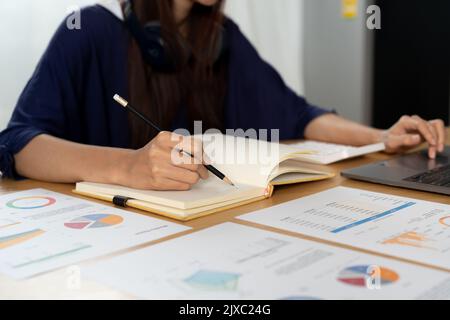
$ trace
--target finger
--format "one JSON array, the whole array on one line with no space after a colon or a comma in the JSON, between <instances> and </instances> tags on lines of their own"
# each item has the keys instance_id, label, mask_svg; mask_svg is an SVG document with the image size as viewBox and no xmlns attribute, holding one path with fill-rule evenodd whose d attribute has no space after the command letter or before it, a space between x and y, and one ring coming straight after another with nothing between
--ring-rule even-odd
<instances>
[{"instance_id":1,"label":"finger","mask_svg":"<svg viewBox=\"0 0 450 320\"><path fill-rule=\"evenodd\" d=\"M438 119L439 120L434 120L430 121L430 125L434 127L437 135L437 148L439 152L443 152L445 147L446 134L445 125L443 121Z\"/></svg>"},{"instance_id":2,"label":"finger","mask_svg":"<svg viewBox=\"0 0 450 320\"><path fill-rule=\"evenodd\" d=\"M165 153L162 160L166 162L170 161L171 164L177 167L195 172L203 179L207 179L209 176L207 169L202 164L201 159L205 157L209 162L209 160L203 152L203 146L201 141L193 138L176 135L172 137L170 133L166 132L159 135L162 150L170 150L170 153ZM189 156L189 154L200 154L200 156L194 157Z\"/></svg>"},{"instance_id":3,"label":"finger","mask_svg":"<svg viewBox=\"0 0 450 320\"><path fill-rule=\"evenodd\" d=\"M175 168L179 168L184 170L188 170L194 172L198 172L202 166L202 165L194 163L194 159L191 157L179 151L173 149L169 152L166 150L160 150L158 154L158 161L163 164L166 164L165 168L168 167Z\"/></svg>"},{"instance_id":4,"label":"finger","mask_svg":"<svg viewBox=\"0 0 450 320\"><path fill-rule=\"evenodd\" d=\"M201 140L192 138L191 136L184 136L178 135L174 133L168 132L162 132L156 137L156 142L160 148L171 151L173 160L173 162L177 164L181 162L188 164L203 164L204 155L203 150L203 145Z\"/></svg>"},{"instance_id":5,"label":"finger","mask_svg":"<svg viewBox=\"0 0 450 320\"><path fill-rule=\"evenodd\" d=\"M390 136L386 142L387 151L390 152L396 152L400 151L405 148L410 148L418 145L422 142L421 139L420 135L414 134L404 134L406 135Z\"/></svg>"},{"instance_id":6,"label":"finger","mask_svg":"<svg viewBox=\"0 0 450 320\"><path fill-rule=\"evenodd\" d=\"M183 136L176 134L172 132L163 132L159 133L155 139L154 139L158 146L167 150L170 150L174 148L178 145L180 144L183 139Z\"/></svg>"},{"instance_id":7,"label":"finger","mask_svg":"<svg viewBox=\"0 0 450 320\"><path fill-rule=\"evenodd\" d=\"M419 145L422 141L421 136L417 134L407 134L403 139L403 145L407 147L413 147Z\"/></svg>"},{"instance_id":8,"label":"finger","mask_svg":"<svg viewBox=\"0 0 450 320\"><path fill-rule=\"evenodd\" d=\"M206 155L203 150L203 144L201 140L195 139L191 137L186 137L183 144L183 148L189 147L189 154L193 155L193 158L187 159L189 161L184 161L184 165L183 168L193 171L197 172L201 178L206 180L209 176L208 171L205 166L205 164L211 164L210 159Z\"/></svg>"},{"instance_id":9,"label":"finger","mask_svg":"<svg viewBox=\"0 0 450 320\"><path fill-rule=\"evenodd\" d=\"M158 180L153 183L153 185L152 189L159 191L186 191L191 189L191 185L179 181L175 181L168 178L159 178Z\"/></svg>"},{"instance_id":10,"label":"finger","mask_svg":"<svg viewBox=\"0 0 450 320\"><path fill-rule=\"evenodd\" d=\"M202 163L205 165L212 165L213 163L211 159L205 151L203 149L203 153L202 157L203 161Z\"/></svg>"},{"instance_id":11,"label":"finger","mask_svg":"<svg viewBox=\"0 0 450 320\"><path fill-rule=\"evenodd\" d=\"M430 159L435 159L437 154L438 140L437 132L434 126L432 126L428 121L427 123L429 129L432 133L435 138L434 137L436 144L434 145L430 145L429 147L428 154Z\"/></svg>"},{"instance_id":12,"label":"finger","mask_svg":"<svg viewBox=\"0 0 450 320\"><path fill-rule=\"evenodd\" d=\"M185 170L189 170L189 171L197 173L200 177L201 178L205 180L209 178L209 174L208 171L205 166L200 164L180 163L176 163L175 166Z\"/></svg>"},{"instance_id":13,"label":"finger","mask_svg":"<svg viewBox=\"0 0 450 320\"><path fill-rule=\"evenodd\" d=\"M435 159L437 155L437 148L432 146L430 146L428 150L428 155L430 159Z\"/></svg>"},{"instance_id":14,"label":"finger","mask_svg":"<svg viewBox=\"0 0 450 320\"><path fill-rule=\"evenodd\" d=\"M208 171L204 165L196 163L195 159L184 154L181 154L177 160L176 161L172 161L172 164L177 167L197 173L200 177L201 178L205 180L209 178L209 174Z\"/></svg>"},{"instance_id":15,"label":"finger","mask_svg":"<svg viewBox=\"0 0 450 320\"><path fill-rule=\"evenodd\" d=\"M170 162L172 165L181 168L195 172L199 172L203 166L202 164L199 164L197 160L183 152L177 151L176 149L172 149L171 153L166 153L166 161Z\"/></svg>"},{"instance_id":16,"label":"finger","mask_svg":"<svg viewBox=\"0 0 450 320\"><path fill-rule=\"evenodd\" d=\"M413 118L414 117L408 116L402 116L399 122L399 123L404 130L409 131L414 131L416 130L418 125L418 121Z\"/></svg>"},{"instance_id":17,"label":"finger","mask_svg":"<svg viewBox=\"0 0 450 320\"><path fill-rule=\"evenodd\" d=\"M434 136L433 133L430 128L431 128L427 122L421 118L417 116L413 116L412 119L416 121L416 129L422 136L425 140L427 142L432 146L436 146L436 141L437 137Z\"/></svg>"},{"instance_id":18,"label":"finger","mask_svg":"<svg viewBox=\"0 0 450 320\"><path fill-rule=\"evenodd\" d=\"M201 165L198 171L198 172L200 176L203 180L205 180L209 178L209 173L205 166Z\"/></svg>"},{"instance_id":19,"label":"finger","mask_svg":"<svg viewBox=\"0 0 450 320\"><path fill-rule=\"evenodd\" d=\"M194 137L188 136L190 137L183 137L181 141L176 147L177 149L182 150L193 156L196 161L196 163L201 164L203 163L203 144L201 140L193 138Z\"/></svg>"},{"instance_id":20,"label":"finger","mask_svg":"<svg viewBox=\"0 0 450 320\"><path fill-rule=\"evenodd\" d=\"M162 175L166 178L176 181L191 185L191 186L195 184L200 180L200 176L198 172L193 171L174 166L170 165L171 166L167 166L162 172Z\"/></svg>"}]
</instances>

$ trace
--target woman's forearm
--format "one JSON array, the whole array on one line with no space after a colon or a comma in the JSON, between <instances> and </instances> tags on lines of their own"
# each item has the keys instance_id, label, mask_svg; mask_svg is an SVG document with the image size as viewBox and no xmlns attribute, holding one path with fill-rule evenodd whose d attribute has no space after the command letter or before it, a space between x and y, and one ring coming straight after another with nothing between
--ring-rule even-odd
<instances>
[{"instance_id":1,"label":"woman's forearm","mask_svg":"<svg viewBox=\"0 0 450 320\"><path fill-rule=\"evenodd\" d=\"M329 114L317 118L308 125L305 131L305 138L307 139L346 145L361 146L381 142L383 141L383 131L379 130L350 121L333 114Z\"/></svg>"},{"instance_id":2,"label":"woman's forearm","mask_svg":"<svg viewBox=\"0 0 450 320\"><path fill-rule=\"evenodd\" d=\"M119 176L124 169L125 160L131 151L123 149L90 146L71 142L53 137L48 135L40 135L35 138L20 152L15 157L15 163L17 172L22 176L33 179L51 182L72 183L82 181L87 181L103 183L117 183L120 178Z\"/></svg>"},{"instance_id":3,"label":"woman's forearm","mask_svg":"<svg viewBox=\"0 0 450 320\"><path fill-rule=\"evenodd\" d=\"M20 152L15 157L16 171L22 176L37 180L62 183L71 183L84 181L113 184L139 189L158 190L188 190L200 180L209 178L205 167L192 162L190 158L188 162L174 163L172 157L179 144L185 139L183 146L189 147L195 145L193 139L172 134L168 132L161 132L144 147L137 150L132 150L85 145L71 142L46 135L37 136ZM195 150L202 149L197 146ZM184 149L190 153L190 149Z\"/></svg>"}]
</instances>

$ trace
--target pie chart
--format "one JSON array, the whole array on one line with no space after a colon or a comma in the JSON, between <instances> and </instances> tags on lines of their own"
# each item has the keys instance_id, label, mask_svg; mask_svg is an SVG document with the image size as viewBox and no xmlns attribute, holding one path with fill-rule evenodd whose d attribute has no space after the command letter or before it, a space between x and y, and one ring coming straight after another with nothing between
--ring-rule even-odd
<instances>
[{"instance_id":1,"label":"pie chart","mask_svg":"<svg viewBox=\"0 0 450 320\"><path fill-rule=\"evenodd\" d=\"M123 222L123 218L121 216L109 214L91 214L93 215L88 215L76 218L64 224L67 228L82 230L85 229L96 229L110 227L121 224Z\"/></svg>"},{"instance_id":2,"label":"pie chart","mask_svg":"<svg viewBox=\"0 0 450 320\"><path fill-rule=\"evenodd\" d=\"M56 203L55 199L51 197L39 196L31 196L29 197L24 197L11 200L10 201L6 203L7 207L15 209L21 209L25 210L30 209L37 209L45 207L50 206Z\"/></svg>"},{"instance_id":3,"label":"pie chart","mask_svg":"<svg viewBox=\"0 0 450 320\"><path fill-rule=\"evenodd\" d=\"M448 217L444 217L439 220L439 223L445 226L450 227L450 216L446 216Z\"/></svg>"},{"instance_id":4,"label":"pie chart","mask_svg":"<svg viewBox=\"0 0 450 320\"><path fill-rule=\"evenodd\" d=\"M367 280L371 279L373 276L371 272L372 269L370 265L360 265L349 267L341 271L338 276L337 280L345 284L354 286L365 287L367 286ZM394 271L387 268L380 267L380 284L385 285L395 283L399 279L399 275Z\"/></svg>"}]
</instances>

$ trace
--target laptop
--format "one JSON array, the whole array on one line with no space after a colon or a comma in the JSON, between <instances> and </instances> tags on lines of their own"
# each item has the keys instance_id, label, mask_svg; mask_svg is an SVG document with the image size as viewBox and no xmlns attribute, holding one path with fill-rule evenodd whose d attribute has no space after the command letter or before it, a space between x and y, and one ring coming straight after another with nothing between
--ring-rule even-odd
<instances>
[{"instance_id":1,"label":"laptop","mask_svg":"<svg viewBox=\"0 0 450 320\"><path fill-rule=\"evenodd\" d=\"M352 179L369 182L424 191L443 194L450 195L450 147L446 147L445 151L434 160L428 159L428 151L426 150L415 153L404 155L394 159L380 162L348 170L341 172L342 176Z\"/></svg>"}]
</instances>

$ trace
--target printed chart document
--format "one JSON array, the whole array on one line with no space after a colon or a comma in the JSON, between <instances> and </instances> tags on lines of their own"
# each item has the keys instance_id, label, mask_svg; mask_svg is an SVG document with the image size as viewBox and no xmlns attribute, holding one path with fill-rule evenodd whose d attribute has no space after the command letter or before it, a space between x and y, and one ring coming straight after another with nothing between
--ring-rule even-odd
<instances>
[{"instance_id":1,"label":"printed chart document","mask_svg":"<svg viewBox=\"0 0 450 320\"><path fill-rule=\"evenodd\" d=\"M83 275L129 293L139 298L160 299L276 299L296 300L321 299L450 299L450 274L393 260L360 253L232 223L226 223L217 226L94 264L83 269Z\"/></svg>"},{"instance_id":2,"label":"printed chart document","mask_svg":"<svg viewBox=\"0 0 450 320\"><path fill-rule=\"evenodd\" d=\"M436 266L450 270L450 206L441 204L342 187L338 187L324 192L239 217L239 219L328 240L385 254Z\"/></svg>"},{"instance_id":3,"label":"printed chart document","mask_svg":"<svg viewBox=\"0 0 450 320\"><path fill-rule=\"evenodd\" d=\"M110 253L155 240L190 229L180 225L132 213L41 189L36 189L0 196L0 272L16 278L25 278L60 267L76 263L86 259Z\"/></svg>"}]
</instances>

